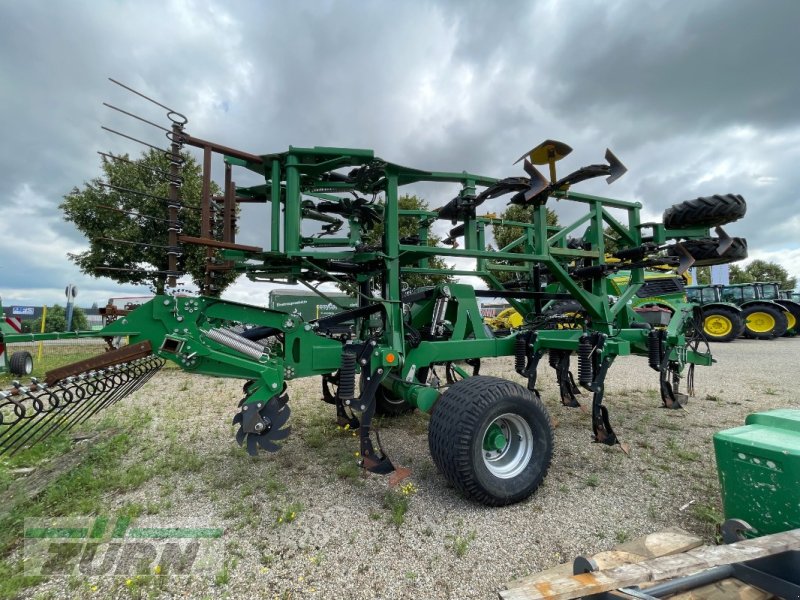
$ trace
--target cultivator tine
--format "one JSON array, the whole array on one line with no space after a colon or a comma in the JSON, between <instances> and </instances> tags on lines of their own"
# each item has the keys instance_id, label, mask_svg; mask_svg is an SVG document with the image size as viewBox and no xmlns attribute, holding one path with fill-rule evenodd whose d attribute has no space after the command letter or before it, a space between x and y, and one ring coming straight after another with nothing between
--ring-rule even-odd
<instances>
[{"instance_id":1,"label":"cultivator tine","mask_svg":"<svg viewBox=\"0 0 800 600\"><path fill-rule=\"evenodd\" d=\"M136 357L129 363L119 363L115 357L106 360L115 363L105 369L91 370L61 378L48 372L49 383L42 384L34 378L29 386L23 386L16 381L10 391L0 393L0 455L7 453L13 455L23 448L35 445L54 435L66 433L86 421L99 412L139 389L162 367L165 361L155 356L149 355ZM104 357L99 357L82 363L98 361ZM65 367L55 372L64 372Z\"/></svg>"}]
</instances>

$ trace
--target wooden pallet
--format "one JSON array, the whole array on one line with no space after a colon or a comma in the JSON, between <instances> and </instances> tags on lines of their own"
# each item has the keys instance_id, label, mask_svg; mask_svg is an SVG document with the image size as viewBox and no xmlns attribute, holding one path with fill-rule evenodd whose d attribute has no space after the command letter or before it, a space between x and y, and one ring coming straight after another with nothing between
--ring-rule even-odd
<instances>
[{"instance_id":1,"label":"wooden pallet","mask_svg":"<svg viewBox=\"0 0 800 600\"><path fill-rule=\"evenodd\" d=\"M800 548L800 529L722 546L702 546L699 538L677 528L673 528L617 546L614 550L599 553L593 557L600 570L580 575L572 575L572 563L566 563L531 576L512 581L499 594L502 600L570 599L631 586L641 586L701 571L713 567L745 561ZM757 589L732 579L728 579L678 596L684 600L715 600L719 598L739 598L743 600L762 600L770 596Z\"/></svg>"}]
</instances>

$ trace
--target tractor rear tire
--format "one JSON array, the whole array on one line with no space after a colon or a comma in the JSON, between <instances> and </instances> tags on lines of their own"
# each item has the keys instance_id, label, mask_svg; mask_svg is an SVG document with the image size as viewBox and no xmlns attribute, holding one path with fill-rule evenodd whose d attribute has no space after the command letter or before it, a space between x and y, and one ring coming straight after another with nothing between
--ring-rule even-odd
<instances>
[{"instance_id":1,"label":"tractor rear tire","mask_svg":"<svg viewBox=\"0 0 800 600\"><path fill-rule=\"evenodd\" d=\"M796 335L800 334L800 304L789 300L776 300L775 302L781 306L787 317L788 325L787 335Z\"/></svg>"},{"instance_id":2,"label":"tractor rear tire","mask_svg":"<svg viewBox=\"0 0 800 600\"><path fill-rule=\"evenodd\" d=\"M695 227L714 227L738 220L746 214L746 202L742 196L734 194L726 194L697 198L678 203L665 210L663 214L663 224L668 229L681 229Z\"/></svg>"},{"instance_id":3,"label":"tractor rear tire","mask_svg":"<svg viewBox=\"0 0 800 600\"><path fill-rule=\"evenodd\" d=\"M717 249L719 246L719 238L709 238L695 239L683 241L681 244L692 256L696 260L692 266L705 266L725 264L737 261L744 259L748 256L746 239L737 237L732 238L732 244L722 255L718 254ZM668 249L668 255L681 257L682 255L674 246Z\"/></svg>"},{"instance_id":4,"label":"tractor rear tire","mask_svg":"<svg viewBox=\"0 0 800 600\"><path fill-rule=\"evenodd\" d=\"M788 322L784 312L777 307L764 303L747 306L742 308L742 317L745 323L744 336L751 339L768 340L782 336L786 331L788 327Z\"/></svg>"},{"instance_id":5,"label":"tractor rear tire","mask_svg":"<svg viewBox=\"0 0 800 600\"><path fill-rule=\"evenodd\" d=\"M706 337L709 341L729 343L741 335L744 328L744 322L740 312L731 308L721 307L711 307L713 308L703 309L703 330Z\"/></svg>"},{"instance_id":6,"label":"tractor rear tire","mask_svg":"<svg viewBox=\"0 0 800 600\"><path fill-rule=\"evenodd\" d=\"M33 369L33 360L31 354L25 350L21 352L17 352L12 354L9 360L9 369L12 374L17 375L30 375Z\"/></svg>"},{"instance_id":7,"label":"tractor rear tire","mask_svg":"<svg viewBox=\"0 0 800 600\"><path fill-rule=\"evenodd\" d=\"M448 481L472 500L490 506L502 506L522 501L534 493L542 482L550 466L553 452L553 425L541 400L519 384L500 378L485 376L474 376L455 383L443 394L434 407L429 426L429 448L435 464Z\"/></svg>"}]
</instances>

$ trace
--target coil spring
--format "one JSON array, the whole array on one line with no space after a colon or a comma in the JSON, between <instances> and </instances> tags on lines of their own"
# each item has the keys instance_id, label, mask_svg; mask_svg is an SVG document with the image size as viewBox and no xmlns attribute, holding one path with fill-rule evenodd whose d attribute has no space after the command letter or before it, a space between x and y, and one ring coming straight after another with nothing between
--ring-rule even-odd
<instances>
[{"instance_id":1,"label":"coil spring","mask_svg":"<svg viewBox=\"0 0 800 600\"><path fill-rule=\"evenodd\" d=\"M588 335L584 335L580 338L577 351L578 359L578 368L579 384L590 384L593 379L593 370L591 356L593 346Z\"/></svg>"},{"instance_id":2,"label":"coil spring","mask_svg":"<svg viewBox=\"0 0 800 600\"><path fill-rule=\"evenodd\" d=\"M350 400L355 397L356 357L355 353L345 352L342 356L342 364L339 373L339 378L338 395L340 399Z\"/></svg>"},{"instance_id":3,"label":"coil spring","mask_svg":"<svg viewBox=\"0 0 800 600\"><path fill-rule=\"evenodd\" d=\"M651 368L657 371L660 370L660 366L662 361L663 355L661 332L657 330L651 330L648 335L647 345L648 349L648 363Z\"/></svg>"},{"instance_id":4,"label":"coil spring","mask_svg":"<svg viewBox=\"0 0 800 600\"><path fill-rule=\"evenodd\" d=\"M557 369L558 367L561 354L560 351L550 350L548 353L548 360L549 364L552 368Z\"/></svg>"},{"instance_id":5,"label":"coil spring","mask_svg":"<svg viewBox=\"0 0 800 600\"><path fill-rule=\"evenodd\" d=\"M525 368L527 357L527 350L528 340L523 336L518 336L515 341L515 371L521 374Z\"/></svg>"},{"instance_id":6,"label":"coil spring","mask_svg":"<svg viewBox=\"0 0 800 600\"><path fill-rule=\"evenodd\" d=\"M235 350L259 361L265 350L261 347L257 349L252 346L253 342L226 330L220 329L211 329L206 332L206 336L220 344Z\"/></svg>"}]
</instances>

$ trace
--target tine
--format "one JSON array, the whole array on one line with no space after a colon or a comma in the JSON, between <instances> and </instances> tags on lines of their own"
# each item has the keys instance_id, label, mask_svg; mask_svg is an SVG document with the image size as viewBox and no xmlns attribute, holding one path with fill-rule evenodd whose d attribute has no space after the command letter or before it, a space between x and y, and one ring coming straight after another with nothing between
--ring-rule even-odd
<instances>
[{"instance_id":1,"label":"tine","mask_svg":"<svg viewBox=\"0 0 800 600\"><path fill-rule=\"evenodd\" d=\"M271 419L273 430L281 427L286 423L289 418L291 412L287 407L273 415L267 412L267 416Z\"/></svg>"},{"instance_id":2,"label":"tine","mask_svg":"<svg viewBox=\"0 0 800 600\"><path fill-rule=\"evenodd\" d=\"M260 437L253 434L247 436L247 451L250 456L257 456L258 452L258 443L257 438Z\"/></svg>"},{"instance_id":3,"label":"tine","mask_svg":"<svg viewBox=\"0 0 800 600\"><path fill-rule=\"evenodd\" d=\"M236 440L240 448L243 444L245 438L245 434L242 428L239 428L236 433Z\"/></svg>"},{"instance_id":4,"label":"tine","mask_svg":"<svg viewBox=\"0 0 800 600\"><path fill-rule=\"evenodd\" d=\"M271 441L267 436L259 436L257 439L260 447L266 451L271 452L277 452L280 448L280 446Z\"/></svg>"},{"instance_id":5,"label":"tine","mask_svg":"<svg viewBox=\"0 0 800 600\"><path fill-rule=\"evenodd\" d=\"M232 420L232 425L241 424L242 422L243 417L241 412L235 414Z\"/></svg>"},{"instance_id":6,"label":"tine","mask_svg":"<svg viewBox=\"0 0 800 600\"><path fill-rule=\"evenodd\" d=\"M276 441L286 439L290 435L291 431L291 427L280 429L272 429L267 436L271 439Z\"/></svg>"}]
</instances>

